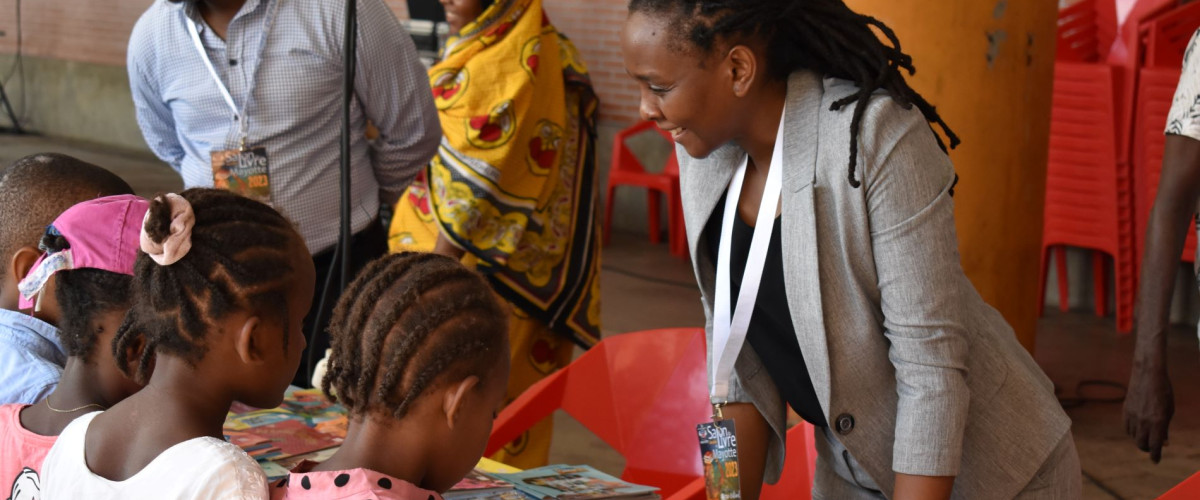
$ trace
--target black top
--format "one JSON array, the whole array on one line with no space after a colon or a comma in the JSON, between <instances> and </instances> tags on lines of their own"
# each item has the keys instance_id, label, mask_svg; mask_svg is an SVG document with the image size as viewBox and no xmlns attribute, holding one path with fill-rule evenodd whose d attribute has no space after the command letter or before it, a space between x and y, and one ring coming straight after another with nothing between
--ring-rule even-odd
<instances>
[{"instance_id":1,"label":"black top","mask_svg":"<svg viewBox=\"0 0 1200 500\"><path fill-rule=\"evenodd\" d=\"M767 252L757 300L747 332L747 342L761 360L785 401L805 420L814 425L823 427L827 424L798 343L787 302L781 247L781 218L774 219L774 227ZM735 215L731 241L730 270L731 302L735 307L751 244L754 229ZM714 263L717 262L725 197L723 196L705 228L706 242Z\"/></svg>"}]
</instances>

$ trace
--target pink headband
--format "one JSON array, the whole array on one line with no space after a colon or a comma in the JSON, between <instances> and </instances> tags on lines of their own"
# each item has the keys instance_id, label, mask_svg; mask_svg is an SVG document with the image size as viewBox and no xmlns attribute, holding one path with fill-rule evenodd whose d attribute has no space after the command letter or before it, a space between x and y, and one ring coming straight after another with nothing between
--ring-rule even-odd
<instances>
[{"instance_id":1,"label":"pink headband","mask_svg":"<svg viewBox=\"0 0 1200 500\"><path fill-rule=\"evenodd\" d=\"M150 256L159 265L168 266L177 262L185 256L191 248L191 237L195 219L191 204L179 194L169 193L156 199L165 201L170 211L170 222L169 233L162 243L156 243L146 231L145 227L151 212L147 210L140 234L140 249Z\"/></svg>"}]
</instances>

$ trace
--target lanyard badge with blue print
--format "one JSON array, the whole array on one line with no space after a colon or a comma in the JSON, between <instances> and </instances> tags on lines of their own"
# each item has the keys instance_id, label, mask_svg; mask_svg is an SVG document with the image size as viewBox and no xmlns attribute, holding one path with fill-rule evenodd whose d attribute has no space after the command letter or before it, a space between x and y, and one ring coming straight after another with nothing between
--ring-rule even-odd
<instances>
[{"instance_id":1,"label":"lanyard badge with blue print","mask_svg":"<svg viewBox=\"0 0 1200 500\"><path fill-rule=\"evenodd\" d=\"M710 398L714 411L713 422L699 424L697 428L705 474L708 500L730 500L741 499L736 430L734 420L724 418L721 408L728 403L730 378L736 361L744 344L757 297L780 196L782 180L783 121L782 115L774 148L735 308L731 307L730 258L733 225L748 163L748 157L742 162L729 185L724 208L718 254L714 315Z\"/></svg>"},{"instance_id":2,"label":"lanyard badge with blue print","mask_svg":"<svg viewBox=\"0 0 1200 500\"><path fill-rule=\"evenodd\" d=\"M269 161L265 147L247 147L249 120L248 112L253 98L257 73L264 59L266 42L282 0L273 0L274 5L269 10L259 37L257 57L254 68L250 72L250 78L243 108L239 109L228 89L218 75L204 47L196 27L196 21L189 17L185 22L198 53L224 100L232 111L234 119L238 124L238 149L212 150L211 157L214 187L231 191L250 198L270 203L270 188Z\"/></svg>"}]
</instances>

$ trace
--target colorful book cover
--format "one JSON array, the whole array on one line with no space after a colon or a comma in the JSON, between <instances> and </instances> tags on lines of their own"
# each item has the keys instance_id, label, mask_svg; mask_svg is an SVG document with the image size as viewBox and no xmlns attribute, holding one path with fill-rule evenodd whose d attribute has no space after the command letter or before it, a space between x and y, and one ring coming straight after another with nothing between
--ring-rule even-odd
<instances>
[{"instance_id":1,"label":"colorful book cover","mask_svg":"<svg viewBox=\"0 0 1200 500\"><path fill-rule=\"evenodd\" d=\"M443 500L539 500L526 494L514 489L502 490L470 491L458 492L450 491L443 495Z\"/></svg>"},{"instance_id":2,"label":"colorful book cover","mask_svg":"<svg viewBox=\"0 0 1200 500\"><path fill-rule=\"evenodd\" d=\"M272 410L259 410L227 418L224 427L227 431L230 430L243 431L252 428L269 425L297 418L286 411L274 409Z\"/></svg>"},{"instance_id":3,"label":"colorful book cover","mask_svg":"<svg viewBox=\"0 0 1200 500\"><path fill-rule=\"evenodd\" d=\"M321 422L315 425L315 429L320 432L333 436L344 439L348 430L348 419L344 414L334 419Z\"/></svg>"},{"instance_id":4,"label":"colorful book cover","mask_svg":"<svg viewBox=\"0 0 1200 500\"><path fill-rule=\"evenodd\" d=\"M497 478L511 482L520 490L536 498L545 499L572 500L647 497L654 498L657 488L632 484L625 482L585 465L553 465L522 472L495 474Z\"/></svg>"},{"instance_id":5,"label":"colorful book cover","mask_svg":"<svg viewBox=\"0 0 1200 500\"><path fill-rule=\"evenodd\" d=\"M473 490L506 489L511 489L515 486L507 482L495 479L476 469L469 473L453 487L449 490L452 492L456 491Z\"/></svg>"},{"instance_id":6,"label":"colorful book cover","mask_svg":"<svg viewBox=\"0 0 1200 500\"><path fill-rule=\"evenodd\" d=\"M298 389L288 393L280 408L294 415L310 426L344 417L346 413L345 408L326 399L322 391L318 389Z\"/></svg>"},{"instance_id":7,"label":"colorful book cover","mask_svg":"<svg viewBox=\"0 0 1200 500\"><path fill-rule=\"evenodd\" d=\"M270 439L249 432L225 429L224 436L227 441L247 451L261 445L270 443Z\"/></svg>"},{"instance_id":8,"label":"colorful book cover","mask_svg":"<svg viewBox=\"0 0 1200 500\"><path fill-rule=\"evenodd\" d=\"M341 445L342 439L317 431L298 421L292 419L266 425L255 427L253 433L270 439L273 445L282 452L281 458L299 455L334 447Z\"/></svg>"}]
</instances>

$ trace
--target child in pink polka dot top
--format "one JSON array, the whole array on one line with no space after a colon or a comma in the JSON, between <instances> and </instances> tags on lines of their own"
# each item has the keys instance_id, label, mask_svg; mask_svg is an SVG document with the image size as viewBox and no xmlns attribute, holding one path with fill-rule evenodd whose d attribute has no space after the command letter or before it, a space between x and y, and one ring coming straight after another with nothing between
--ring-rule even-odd
<instances>
[{"instance_id":1,"label":"child in pink polka dot top","mask_svg":"<svg viewBox=\"0 0 1200 500\"><path fill-rule=\"evenodd\" d=\"M340 449L329 460L304 473L294 472L271 487L271 498L296 500L341 498L370 499L437 500L471 470L485 450L497 409L503 404L509 369L506 314L482 277L450 258L435 254L405 253L383 257L369 265L349 287L336 307L330 328L332 350L322 387L326 394L348 408L350 419L347 435Z\"/></svg>"}]
</instances>

